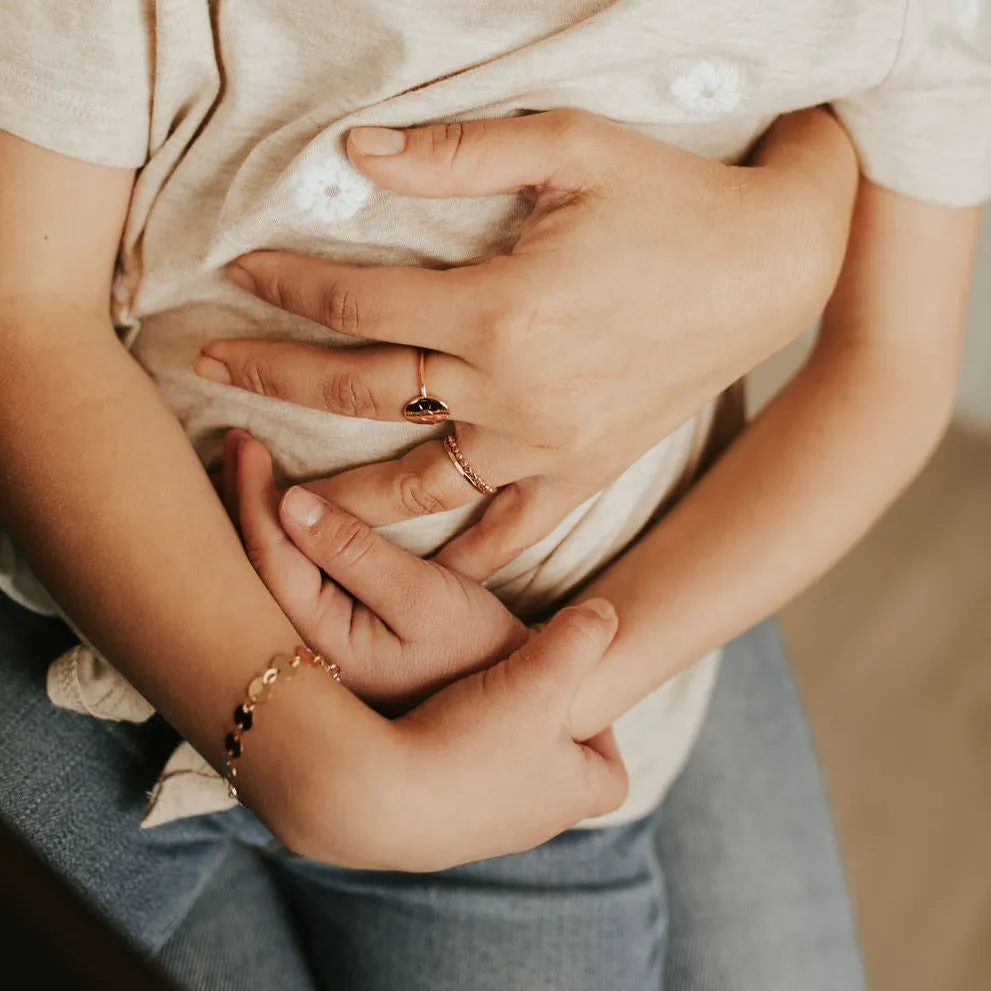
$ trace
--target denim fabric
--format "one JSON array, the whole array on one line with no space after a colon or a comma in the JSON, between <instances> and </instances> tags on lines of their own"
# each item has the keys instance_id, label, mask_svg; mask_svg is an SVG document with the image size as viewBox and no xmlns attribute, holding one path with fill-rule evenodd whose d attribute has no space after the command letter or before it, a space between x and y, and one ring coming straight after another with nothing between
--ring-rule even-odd
<instances>
[{"instance_id":1,"label":"denim fabric","mask_svg":"<svg viewBox=\"0 0 991 991\"><path fill-rule=\"evenodd\" d=\"M111 922L189 991L644 991L857 991L865 987L845 887L816 760L774 627L764 623L729 647L706 726L684 773L655 815L632 825L596 831L572 831L533 851L425 876L358 872L315 863L287 853L246 809L185 820L146 832L137 828L147 793L176 739L159 719L142 726L108 723L52 708L44 693L45 664L68 644L71 635L58 623L29 614L0 596L0 813Z\"/></svg>"}]
</instances>

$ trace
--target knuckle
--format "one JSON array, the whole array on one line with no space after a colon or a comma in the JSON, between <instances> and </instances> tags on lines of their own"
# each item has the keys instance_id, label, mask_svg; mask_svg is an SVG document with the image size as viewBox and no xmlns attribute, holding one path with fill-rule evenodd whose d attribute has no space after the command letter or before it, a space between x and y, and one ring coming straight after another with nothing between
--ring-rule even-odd
<instances>
[{"instance_id":1,"label":"knuckle","mask_svg":"<svg viewBox=\"0 0 991 991\"><path fill-rule=\"evenodd\" d=\"M575 108L562 108L548 112L548 122L557 141L570 152L577 154L590 151L595 142L595 117L589 112Z\"/></svg>"},{"instance_id":2,"label":"knuckle","mask_svg":"<svg viewBox=\"0 0 991 991\"><path fill-rule=\"evenodd\" d=\"M358 563L370 553L374 546L374 534L365 524L356 519L335 519L331 525L318 524L317 532L322 537L328 556L345 566L351 566Z\"/></svg>"},{"instance_id":3,"label":"knuckle","mask_svg":"<svg viewBox=\"0 0 991 991\"><path fill-rule=\"evenodd\" d=\"M484 122L451 122L433 125L427 130L427 138L430 157L437 162L454 170L466 149L466 140L471 132L472 138L479 138L484 131Z\"/></svg>"},{"instance_id":4,"label":"knuckle","mask_svg":"<svg viewBox=\"0 0 991 991\"><path fill-rule=\"evenodd\" d=\"M241 364L239 371L242 386L253 392L262 396L277 396L278 392L274 385L270 370L264 363L257 358L248 356Z\"/></svg>"},{"instance_id":5,"label":"knuckle","mask_svg":"<svg viewBox=\"0 0 991 991\"><path fill-rule=\"evenodd\" d=\"M535 339L535 331L542 326L547 318L541 307L528 298L514 300L504 305L486 321L486 332L482 334L479 343L480 359L493 366L518 365L521 348L529 349Z\"/></svg>"},{"instance_id":6,"label":"knuckle","mask_svg":"<svg viewBox=\"0 0 991 991\"><path fill-rule=\"evenodd\" d=\"M532 639L527 639L514 653L515 662L519 666L526 668L538 664L540 660L539 652L533 646Z\"/></svg>"},{"instance_id":7,"label":"knuckle","mask_svg":"<svg viewBox=\"0 0 991 991\"><path fill-rule=\"evenodd\" d=\"M298 285L286 277L279 268L272 269L266 265L256 275L256 287L261 297L280 309L288 310L295 309L301 301Z\"/></svg>"},{"instance_id":8,"label":"knuckle","mask_svg":"<svg viewBox=\"0 0 991 991\"><path fill-rule=\"evenodd\" d=\"M588 650L601 651L604 646L604 633L602 621L590 615L585 609L568 609L568 631L570 640L575 648Z\"/></svg>"},{"instance_id":9,"label":"knuckle","mask_svg":"<svg viewBox=\"0 0 991 991\"><path fill-rule=\"evenodd\" d=\"M357 295L346 285L339 281L332 281L323 288L319 307L323 322L332 329L350 336L360 336L365 323Z\"/></svg>"},{"instance_id":10,"label":"knuckle","mask_svg":"<svg viewBox=\"0 0 991 991\"><path fill-rule=\"evenodd\" d=\"M332 374L324 380L322 387L322 401L329 411L356 418L376 419L379 411L373 394L366 382L350 372L343 371Z\"/></svg>"},{"instance_id":11,"label":"knuckle","mask_svg":"<svg viewBox=\"0 0 991 991\"><path fill-rule=\"evenodd\" d=\"M405 513L412 517L435 514L449 508L439 488L434 485L432 481L415 472L405 472L396 479L396 496L399 504Z\"/></svg>"}]
</instances>

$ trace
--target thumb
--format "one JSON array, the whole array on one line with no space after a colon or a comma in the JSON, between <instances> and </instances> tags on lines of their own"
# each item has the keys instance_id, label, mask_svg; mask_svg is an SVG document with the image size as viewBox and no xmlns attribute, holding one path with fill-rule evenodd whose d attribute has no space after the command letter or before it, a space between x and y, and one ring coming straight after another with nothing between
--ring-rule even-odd
<instances>
[{"instance_id":1,"label":"thumb","mask_svg":"<svg viewBox=\"0 0 991 991\"><path fill-rule=\"evenodd\" d=\"M585 678L602 658L615 636L618 626L618 617L612 605L604 599L590 599L577 606L568 607L558 612L547 625L506 661L506 676L520 693L525 694L533 703L555 713L568 714L574 699Z\"/></svg>"},{"instance_id":2,"label":"thumb","mask_svg":"<svg viewBox=\"0 0 991 991\"><path fill-rule=\"evenodd\" d=\"M602 130L611 128L608 122L587 112L567 109L516 117L438 124L401 131L378 127L355 128L348 134L347 151L354 165L375 182L403 195L431 198L481 196L525 190L572 190L588 187L593 172L592 165L604 144Z\"/></svg>"}]
</instances>

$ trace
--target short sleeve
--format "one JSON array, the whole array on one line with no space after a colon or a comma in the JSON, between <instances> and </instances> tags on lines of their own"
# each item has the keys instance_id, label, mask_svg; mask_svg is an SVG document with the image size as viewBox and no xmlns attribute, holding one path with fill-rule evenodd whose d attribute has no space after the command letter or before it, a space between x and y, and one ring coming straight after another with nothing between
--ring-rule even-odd
<instances>
[{"instance_id":1,"label":"short sleeve","mask_svg":"<svg viewBox=\"0 0 991 991\"><path fill-rule=\"evenodd\" d=\"M55 152L100 164L139 168L147 159L153 63L154 0L4 0L0 5L0 128Z\"/></svg>"},{"instance_id":2,"label":"short sleeve","mask_svg":"<svg viewBox=\"0 0 991 991\"><path fill-rule=\"evenodd\" d=\"M991 200L991 0L909 0L900 54L888 77L875 89L837 101L833 107L853 138L865 175L877 184L915 199L951 206L972 206Z\"/></svg>"}]
</instances>

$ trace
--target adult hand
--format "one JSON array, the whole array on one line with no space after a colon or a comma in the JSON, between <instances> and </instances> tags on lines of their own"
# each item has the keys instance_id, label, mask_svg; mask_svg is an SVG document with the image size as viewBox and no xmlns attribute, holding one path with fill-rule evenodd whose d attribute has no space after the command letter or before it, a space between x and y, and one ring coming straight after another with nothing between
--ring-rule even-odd
<instances>
[{"instance_id":1,"label":"adult hand","mask_svg":"<svg viewBox=\"0 0 991 991\"><path fill-rule=\"evenodd\" d=\"M603 487L701 405L812 323L830 293L843 256L856 182L856 161L838 124L825 111L813 110L783 118L773 126L751 168L731 167L690 154L598 117L569 109L509 119L429 126L400 133L358 129L349 135L348 152L355 165L376 182L407 196L476 196L523 191L534 203L514 251L480 265L440 272L410 268L362 268L280 253L260 252L240 259L230 272L235 282L276 305L325 324L336 331L388 344L346 350L264 341L219 341L208 345L196 367L201 374L270 396L346 415L400 420L405 401L417 391L417 348L430 349L425 381L451 408L463 454L482 479L501 489L477 524L442 549L437 560L475 578L484 578L553 528L570 510ZM480 498L453 467L440 441L431 440L394 462L366 466L308 486L375 525L446 509Z\"/></svg>"},{"instance_id":2,"label":"adult hand","mask_svg":"<svg viewBox=\"0 0 991 991\"><path fill-rule=\"evenodd\" d=\"M629 779L610 729L580 744L571 729L572 705L580 688L609 647L617 628L617 615L608 601L596 599L559 611L545 628L504 662L451 685L396 722L406 760L402 778L406 786L393 793L395 820L410 823L407 831L392 830L393 858L407 870L434 870L462 862L531 849L582 820L611 812L625 800Z\"/></svg>"},{"instance_id":3,"label":"adult hand","mask_svg":"<svg viewBox=\"0 0 991 991\"><path fill-rule=\"evenodd\" d=\"M323 810L321 789L307 790L313 833L295 837L299 851L320 858L324 822L338 822L340 794L366 794L377 814L366 816L350 854L352 866L422 871L443 869L463 862L530 849L584 819L611 811L623 801L629 782L610 730L582 743L570 731L572 705L584 680L608 649L619 623L611 605L600 598L562 611L540 633L529 634L484 588L397 549L353 517L296 487L280 498L272 485L271 462L264 447L239 430L229 433L223 489L257 571L305 640L342 666L346 686L361 695L370 680L394 702L397 688L404 702L443 681L470 672L391 724L391 746L375 750L373 767L364 766L361 754L344 773L357 776L325 799L334 807ZM300 497L318 500L316 506L297 503Z\"/></svg>"}]
</instances>

